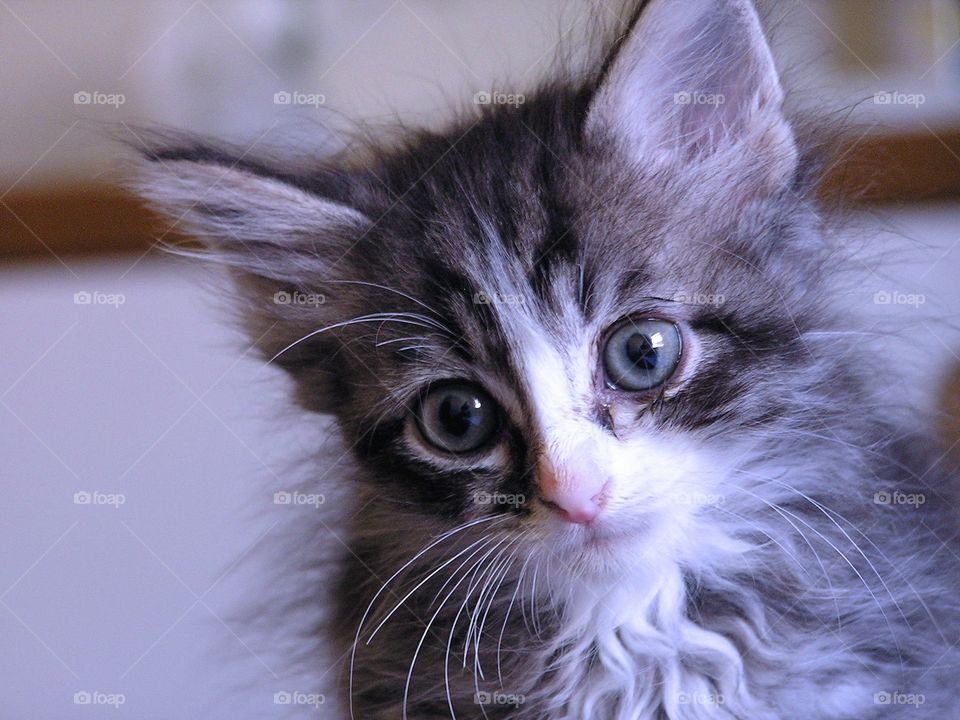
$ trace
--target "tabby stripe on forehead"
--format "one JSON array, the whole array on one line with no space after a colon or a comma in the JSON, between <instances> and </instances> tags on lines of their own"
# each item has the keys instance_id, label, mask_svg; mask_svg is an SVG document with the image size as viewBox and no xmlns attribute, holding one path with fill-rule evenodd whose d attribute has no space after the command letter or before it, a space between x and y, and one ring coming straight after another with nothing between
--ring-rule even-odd
<instances>
[{"instance_id":1,"label":"tabby stripe on forehead","mask_svg":"<svg viewBox=\"0 0 960 720\"><path fill-rule=\"evenodd\" d=\"M555 193L545 189L541 196L546 225L542 241L532 249L531 267L528 280L536 297L545 304L550 301L552 293L556 291L557 279L564 270L572 278L578 278L581 246L573 224L573 217L569 208L557 200ZM551 184L548 176L543 179L548 188Z\"/></svg>"},{"instance_id":2,"label":"tabby stripe on forehead","mask_svg":"<svg viewBox=\"0 0 960 720\"><path fill-rule=\"evenodd\" d=\"M450 339L456 342L452 349L467 362L476 363L479 358L494 366L506 381L519 385L519 375L504 350L512 345L498 317L498 304L477 302L478 295L490 293L490 283L481 278L471 279L467 274L444 263L436 257L423 258L426 280L430 289L430 294L443 299L438 305L437 310L442 316L442 321L455 336Z\"/></svg>"}]
</instances>

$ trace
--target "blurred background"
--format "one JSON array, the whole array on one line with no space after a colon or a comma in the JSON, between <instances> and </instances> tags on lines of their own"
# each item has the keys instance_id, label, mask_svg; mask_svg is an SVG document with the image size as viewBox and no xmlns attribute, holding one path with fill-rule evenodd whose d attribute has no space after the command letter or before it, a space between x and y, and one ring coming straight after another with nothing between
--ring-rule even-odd
<instances>
[{"instance_id":1,"label":"blurred background","mask_svg":"<svg viewBox=\"0 0 960 720\"><path fill-rule=\"evenodd\" d=\"M163 123L238 139L250 148L291 141L336 149L336 130L348 119L436 124L451 107L470 107L478 93L525 91L549 70L559 44L574 53L594 26L616 23L615 0L194 0L0 0L0 489L0 669L3 718L130 717L134 718L338 716L330 690L338 671L337 658L320 658L312 680L291 675L278 648L234 618L237 600L257 593L266 580L244 564L282 525L286 513L314 511L273 501L284 490L288 458L305 456L330 439L323 422L285 409L283 379L257 361L231 329L204 272L161 256L152 245L170 238L138 202L118 188L122 152L104 136L103 127L135 144L138 123ZM907 380L895 391L919 404L960 410L950 378L960 363L960 336L954 328L960 298L960 0L767 0L761 6L797 110L821 113L844 128L838 161L828 174L830 191L851 192L854 208L842 229L863 252L867 285L849 290L851 312L867 314L880 333L891 318L908 329L907 342L891 354ZM943 425L948 444L960 437L960 430Z\"/></svg>"}]
</instances>

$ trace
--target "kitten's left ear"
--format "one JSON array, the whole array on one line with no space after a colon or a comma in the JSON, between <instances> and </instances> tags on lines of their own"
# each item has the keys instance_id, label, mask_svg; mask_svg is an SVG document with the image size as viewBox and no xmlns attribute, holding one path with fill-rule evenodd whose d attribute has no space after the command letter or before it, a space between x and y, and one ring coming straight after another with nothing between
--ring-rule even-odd
<instances>
[{"instance_id":1,"label":"kitten's left ear","mask_svg":"<svg viewBox=\"0 0 960 720\"><path fill-rule=\"evenodd\" d=\"M597 142L613 142L635 162L656 168L717 160L723 168L749 173L768 190L788 182L796 169L797 155L792 131L782 111L783 93L770 51L751 0L651 0L609 61L587 116L586 137Z\"/></svg>"}]
</instances>

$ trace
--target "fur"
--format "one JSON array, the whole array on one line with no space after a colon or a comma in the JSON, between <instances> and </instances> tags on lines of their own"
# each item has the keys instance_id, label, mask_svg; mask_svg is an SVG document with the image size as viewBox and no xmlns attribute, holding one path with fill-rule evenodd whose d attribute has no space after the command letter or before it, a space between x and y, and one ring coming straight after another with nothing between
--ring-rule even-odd
<instances>
[{"instance_id":1,"label":"fur","mask_svg":"<svg viewBox=\"0 0 960 720\"><path fill-rule=\"evenodd\" d=\"M352 718L405 718L858 720L960 716L954 688L960 638L956 486L940 452L906 414L891 409L854 319L831 300L840 252L825 238L812 168L781 109L783 94L755 13L746 0L652 0L589 78L550 81L520 106L485 106L441 132L413 132L399 145L375 148L361 164L351 156L329 158L304 169L203 139L153 134L138 187L147 199L202 239L237 282L250 335L265 357L292 374L301 406L334 417L351 455L351 469L320 483L350 489L351 503L333 589L334 616L323 632L344 659L342 694ZM632 397L611 389L598 375L602 338L620 319L637 314L669 318L683 329L684 355L672 381L652 397ZM504 427L494 449L453 457L427 448L411 418L424 387L451 378L481 384L502 409ZM534 470L541 458L611 485L601 519L589 527L564 523L540 498ZM676 99L680 92L725 99L708 107ZM896 491L923 503L885 504L874 497ZM277 292L322 302L276 302Z\"/></svg>"}]
</instances>

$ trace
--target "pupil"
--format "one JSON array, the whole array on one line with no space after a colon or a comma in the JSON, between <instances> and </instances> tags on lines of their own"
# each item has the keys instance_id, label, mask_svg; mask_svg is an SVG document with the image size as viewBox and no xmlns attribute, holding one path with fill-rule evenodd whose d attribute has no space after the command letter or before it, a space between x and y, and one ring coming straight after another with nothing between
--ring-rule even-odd
<instances>
[{"instance_id":1,"label":"pupil","mask_svg":"<svg viewBox=\"0 0 960 720\"><path fill-rule=\"evenodd\" d=\"M631 336L627 341L626 350L628 358L632 365L640 369L647 370L653 370L657 367L659 358L658 354L658 350L648 336L643 334L638 333Z\"/></svg>"},{"instance_id":2,"label":"pupil","mask_svg":"<svg viewBox=\"0 0 960 720\"><path fill-rule=\"evenodd\" d=\"M480 422L478 414L480 403L475 399L465 399L461 396L448 395L441 404L438 411L440 422L447 432L457 437L462 437Z\"/></svg>"}]
</instances>

